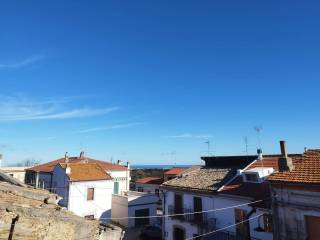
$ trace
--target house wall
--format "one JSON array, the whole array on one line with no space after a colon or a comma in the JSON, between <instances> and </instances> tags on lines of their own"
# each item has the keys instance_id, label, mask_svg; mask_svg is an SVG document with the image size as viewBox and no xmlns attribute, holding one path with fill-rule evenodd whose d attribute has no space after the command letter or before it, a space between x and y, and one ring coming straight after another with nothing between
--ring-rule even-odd
<instances>
[{"instance_id":1,"label":"house wall","mask_svg":"<svg viewBox=\"0 0 320 240\"><path fill-rule=\"evenodd\" d=\"M114 182L119 182L119 193L124 192L122 191L127 191L129 190L129 186L131 178L130 175L130 171L128 170L126 171L107 171L108 174L112 177L114 178Z\"/></svg>"},{"instance_id":2,"label":"house wall","mask_svg":"<svg viewBox=\"0 0 320 240\"><path fill-rule=\"evenodd\" d=\"M142 187L143 188L143 192L147 192L155 194L157 188L159 191L159 200L162 199L162 194L160 190L160 185L152 184L146 184L140 183L136 183L135 186L135 191L138 191L139 187Z\"/></svg>"},{"instance_id":3,"label":"house wall","mask_svg":"<svg viewBox=\"0 0 320 240\"><path fill-rule=\"evenodd\" d=\"M275 240L282 240L286 239L295 240L303 240L308 239L306 221L306 216L311 216L320 217L320 192L315 192L299 190L289 189L285 187L282 188L278 187L273 187L272 190L275 195L273 207L274 218L275 222Z\"/></svg>"},{"instance_id":4,"label":"house wall","mask_svg":"<svg viewBox=\"0 0 320 240\"><path fill-rule=\"evenodd\" d=\"M123 217L125 219L114 219L113 221L118 223L122 225L123 226L128 226L128 219L125 217L128 217L129 214L128 209L128 203L127 198L124 197L119 195L113 194L112 197L112 210L111 215L112 213L112 218L121 218Z\"/></svg>"},{"instance_id":5,"label":"house wall","mask_svg":"<svg viewBox=\"0 0 320 240\"><path fill-rule=\"evenodd\" d=\"M51 173L47 173L41 172L37 174L39 175L38 182L38 186L36 187L41 188L43 188L49 190L53 187L51 185L52 179L52 175Z\"/></svg>"},{"instance_id":6,"label":"house wall","mask_svg":"<svg viewBox=\"0 0 320 240\"><path fill-rule=\"evenodd\" d=\"M157 213L157 208L156 204L158 199L155 195L151 194L145 195L139 195L137 192L138 196L123 196L114 194L112 197L112 218L133 217L135 216L135 211L140 209L144 209L149 208L149 215L155 216ZM114 219L113 221L117 222L125 227L135 227L135 219L133 218L129 219ZM158 219L156 218L150 218L149 220L151 225L157 223Z\"/></svg>"},{"instance_id":7,"label":"house wall","mask_svg":"<svg viewBox=\"0 0 320 240\"><path fill-rule=\"evenodd\" d=\"M2 167L1 170L15 178L24 183L25 181L25 169L28 167Z\"/></svg>"},{"instance_id":8,"label":"house wall","mask_svg":"<svg viewBox=\"0 0 320 240\"><path fill-rule=\"evenodd\" d=\"M50 187L51 192L53 192L57 194L62 197L62 200L59 201L59 205L60 205L67 208L68 207L69 195L69 179L67 175L65 173L65 169L64 169L59 165L58 165L54 168L52 178L52 187Z\"/></svg>"},{"instance_id":9,"label":"house wall","mask_svg":"<svg viewBox=\"0 0 320 240\"><path fill-rule=\"evenodd\" d=\"M210 220L208 226L198 225L185 221L170 218L165 218L164 225L164 239L169 240L173 240L173 232L174 226L180 226L186 230L186 238L194 237L194 233L198 235L213 231L215 229L223 228L230 225L235 224L235 208L230 208L232 209L228 209L217 211L208 212L206 217ZM193 213L193 197L202 197L202 203L203 211L222 208L244 204L251 201L248 199L240 199L232 197L223 196L215 195L204 195L197 193L179 191L176 193L183 194L183 204L184 208L188 209ZM254 230L258 225L258 218L255 218L250 221L250 236L263 240L270 240L273 238L272 233L258 232ZM174 193L177 191L166 191L164 203L165 203L165 214L168 214L169 206L174 206ZM235 234L236 230L236 226L234 226L224 230ZM246 206L237 207L244 210L250 212L252 208L246 205ZM259 209L249 217L254 217L263 213Z\"/></svg>"},{"instance_id":10,"label":"house wall","mask_svg":"<svg viewBox=\"0 0 320 240\"><path fill-rule=\"evenodd\" d=\"M69 210L82 217L90 215L94 215L94 219L99 219L105 222L110 221L102 218L111 218L111 207L113 188L113 180L100 180L98 181L88 181L74 182L70 182L69 187L69 195L68 210ZM94 188L94 200L87 200L87 188Z\"/></svg>"}]
</instances>

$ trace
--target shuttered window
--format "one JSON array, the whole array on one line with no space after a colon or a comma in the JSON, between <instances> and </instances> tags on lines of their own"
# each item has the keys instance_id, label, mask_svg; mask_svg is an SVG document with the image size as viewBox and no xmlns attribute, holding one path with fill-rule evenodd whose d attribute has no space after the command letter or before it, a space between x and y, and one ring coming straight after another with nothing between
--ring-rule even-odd
<instances>
[{"instance_id":1,"label":"shuttered window","mask_svg":"<svg viewBox=\"0 0 320 240\"><path fill-rule=\"evenodd\" d=\"M87 191L87 200L89 201L90 200L94 200L94 188L88 188Z\"/></svg>"},{"instance_id":2,"label":"shuttered window","mask_svg":"<svg viewBox=\"0 0 320 240\"><path fill-rule=\"evenodd\" d=\"M273 232L273 224L272 215L270 214L264 214L263 216L264 224L264 228L266 232Z\"/></svg>"}]
</instances>

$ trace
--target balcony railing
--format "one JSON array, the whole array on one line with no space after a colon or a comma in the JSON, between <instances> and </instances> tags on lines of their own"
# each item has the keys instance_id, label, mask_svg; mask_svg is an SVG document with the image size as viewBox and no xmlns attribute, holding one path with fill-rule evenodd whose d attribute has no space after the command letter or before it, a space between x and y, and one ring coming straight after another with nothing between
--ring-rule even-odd
<instances>
[{"instance_id":1,"label":"balcony railing","mask_svg":"<svg viewBox=\"0 0 320 240\"><path fill-rule=\"evenodd\" d=\"M184 214L182 215L177 215L170 217L173 219L177 219L181 221L184 221L189 222L193 224L200 225L198 226L210 227L210 229L215 229L216 223L215 219L213 218L209 218L207 212L193 213L194 212L193 209L187 208L182 208L178 210L180 211L175 211L174 206L170 205L168 208L168 213L169 215L180 214Z\"/></svg>"},{"instance_id":2,"label":"balcony railing","mask_svg":"<svg viewBox=\"0 0 320 240\"><path fill-rule=\"evenodd\" d=\"M238 236L234 233L226 231L218 231L220 232L216 232L203 237L202 239L205 240L260 240L260 239L252 237L249 238L249 239L246 237Z\"/></svg>"}]
</instances>

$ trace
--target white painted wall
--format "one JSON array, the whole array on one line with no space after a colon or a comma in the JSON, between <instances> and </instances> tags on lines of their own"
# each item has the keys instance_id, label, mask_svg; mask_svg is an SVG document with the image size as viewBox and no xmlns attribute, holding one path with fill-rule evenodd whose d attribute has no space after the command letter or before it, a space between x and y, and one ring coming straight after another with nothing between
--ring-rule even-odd
<instances>
[{"instance_id":1,"label":"white painted wall","mask_svg":"<svg viewBox=\"0 0 320 240\"><path fill-rule=\"evenodd\" d=\"M144 209L149 208L149 215L157 215L157 208L156 204L158 199L155 195L151 194L143 194L136 192L135 194L133 191L133 194L129 194L129 196L119 195L114 194L112 198L112 218L133 217L135 216L135 211L140 209ZM128 227L135 227L135 219L118 219L113 221L117 222L123 226ZM157 223L157 218L150 218L149 224L153 224Z\"/></svg>"},{"instance_id":2,"label":"white painted wall","mask_svg":"<svg viewBox=\"0 0 320 240\"><path fill-rule=\"evenodd\" d=\"M28 167L2 167L1 170L15 178L24 183L25 181L25 169Z\"/></svg>"},{"instance_id":3,"label":"white painted wall","mask_svg":"<svg viewBox=\"0 0 320 240\"><path fill-rule=\"evenodd\" d=\"M150 184L136 183L135 186L135 191L138 191L139 187L142 187L143 188L143 192L146 192L155 194L157 188L159 191L159 199L162 199L162 194L160 190L160 186L155 184Z\"/></svg>"},{"instance_id":4,"label":"white painted wall","mask_svg":"<svg viewBox=\"0 0 320 240\"><path fill-rule=\"evenodd\" d=\"M131 178L130 175L130 170L126 170L128 171L106 171L114 180L115 182L119 182L119 193L130 190L129 189L129 186Z\"/></svg>"},{"instance_id":5,"label":"white painted wall","mask_svg":"<svg viewBox=\"0 0 320 240\"><path fill-rule=\"evenodd\" d=\"M108 223L108 220L102 218L111 218L111 205L113 189L113 180L101 180L97 181L91 181L71 182L69 186L69 196L68 209L78 215L83 217L89 215L94 215L95 219L100 219ZM87 188L94 188L94 200L87 200Z\"/></svg>"},{"instance_id":6,"label":"white painted wall","mask_svg":"<svg viewBox=\"0 0 320 240\"><path fill-rule=\"evenodd\" d=\"M181 192L181 191L177 193L183 194L183 204L185 208L191 209L193 212L193 197L202 197L203 211L214 209L223 208L230 206L240 205L246 203L250 201L249 199L238 199L233 197L229 197L216 195L202 195L197 193ZM212 231L214 229L198 229L198 226L185 221L176 220L169 217L170 218L165 218L164 224L165 238L167 240L172 240L173 229L175 225L180 226L186 230L186 238L193 237L194 234L202 234L206 232ZM217 229L226 227L235 223L235 217L234 208L230 209L220 211L208 212L208 218L210 219L216 218L216 227ZM271 240L273 237L271 233L257 232L253 230L258 226L258 218L250 220L250 233L252 237L258 238L262 240ZM168 206L170 205L174 206L174 191L166 190L164 204L165 202L165 213L168 214ZM243 206L238 208L246 210L249 212L251 211L251 206ZM225 230L230 232L235 233L236 229L235 227L231 227ZM259 209L257 212L251 215L251 217L257 216L261 214L261 212Z\"/></svg>"},{"instance_id":7,"label":"white painted wall","mask_svg":"<svg viewBox=\"0 0 320 240\"><path fill-rule=\"evenodd\" d=\"M94 215L95 219L107 218L111 218L111 205L113 189L113 181L111 180L88 181L70 182L68 177L65 173L65 170L59 165L57 165L53 172L53 185L56 189L56 193L64 198L59 203L60 205L69 208L67 209L82 217L89 215ZM94 200L87 201L87 188L94 188ZM104 221L108 220L102 219Z\"/></svg>"}]
</instances>

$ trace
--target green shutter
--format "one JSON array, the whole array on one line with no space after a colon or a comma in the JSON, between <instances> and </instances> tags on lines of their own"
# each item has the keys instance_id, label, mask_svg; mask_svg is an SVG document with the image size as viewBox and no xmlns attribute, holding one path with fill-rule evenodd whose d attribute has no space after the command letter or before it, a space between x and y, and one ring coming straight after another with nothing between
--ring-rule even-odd
<instances>
[{"instance_id":1,"label":"green shutter","mask_svg":"<svg viewBox=\"0 0 320 240\"><path fill-rule=\"evenodd\" d=\"M118 194L119 192L119 182L114 182L114 194Z\"/></svg>"}]
</instances>

